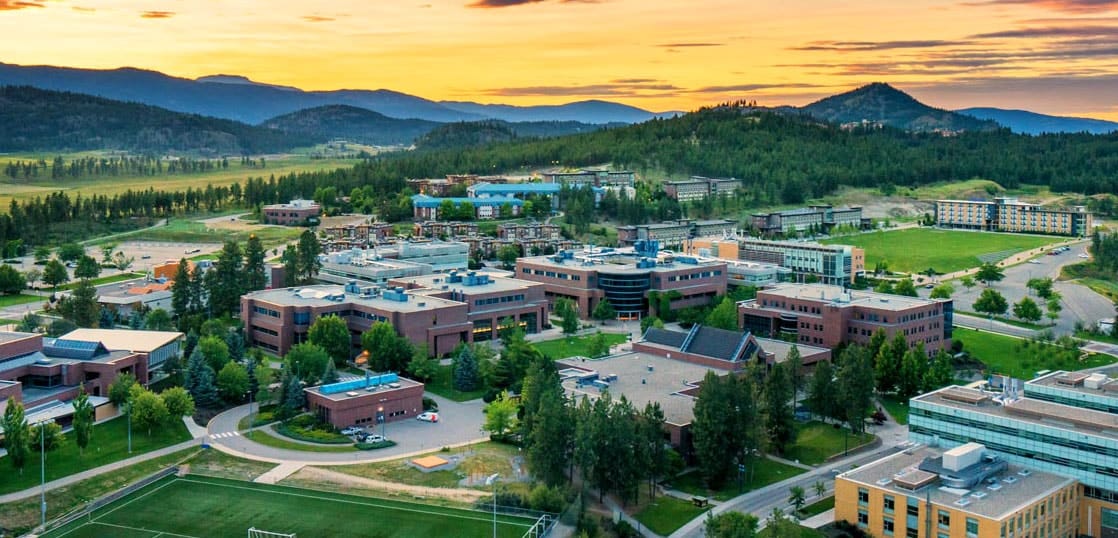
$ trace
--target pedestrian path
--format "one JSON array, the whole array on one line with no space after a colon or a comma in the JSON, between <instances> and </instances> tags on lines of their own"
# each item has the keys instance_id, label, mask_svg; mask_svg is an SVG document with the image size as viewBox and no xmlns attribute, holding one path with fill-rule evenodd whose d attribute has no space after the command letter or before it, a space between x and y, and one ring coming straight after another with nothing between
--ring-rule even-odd
<instances>
[{"instance_id":1,"label":"pedestrian path","mask_svg":"<svg viewBox=\"0 0 1118 538\"><path fill-rule=\"evenodd\" d=\"M274 484L287 477L297 472L306 465L301 462L286 462L275 467L254 479L254 482L268 484Z\"/></svg>"},{"instance_id":2,"label":"pedestrian path","mask_svg":"<svg viewBox=\"0 0 1118 538\"><path fill-rule=\"evenodd\" d=\"M230 437L240 436L239 432L234 431L232 432L227 432L219 433L211 435L211 438L214 439L231 438Z\"/></svg>"},{"instance_id":3,"label":"pedestrian path","mask_svg":"<svg viewBox=\"0 0 1118 538\"><path fill-rule=\"evenodd\" d=\"M192 437L192 438L197 439L201 438L207 435L207 430L205 427L197 425L194 421L192 417L188 416L181 417L185 425Z\"/></svg>"}]
</instances>

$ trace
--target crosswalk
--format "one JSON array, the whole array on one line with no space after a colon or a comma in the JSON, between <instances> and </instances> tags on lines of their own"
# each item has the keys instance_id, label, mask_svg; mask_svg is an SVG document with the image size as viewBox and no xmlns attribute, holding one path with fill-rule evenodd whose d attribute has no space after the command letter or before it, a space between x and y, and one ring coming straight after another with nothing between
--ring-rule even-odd
<instances>
[{"instance_id":1,"label":"crosswalk","mask_svg":"<svg viewBox=\"0 0 1118 538\"><path fill-rule=\"evenodd\" d=\"M235 432L229 432L219 433L211 435L211 438L215 439L219 439L232 437L239 436L241 433L233 431Z\"/></svg>"}]
</instances>

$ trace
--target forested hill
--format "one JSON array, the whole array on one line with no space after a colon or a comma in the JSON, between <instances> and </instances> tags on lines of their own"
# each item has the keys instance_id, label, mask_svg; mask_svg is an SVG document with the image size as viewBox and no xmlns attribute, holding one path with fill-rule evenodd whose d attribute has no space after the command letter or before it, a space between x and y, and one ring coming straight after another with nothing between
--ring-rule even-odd
<instances>
[{"instance_id":1,"label":"forested hill","mask_svg":"<svg viewBox=\"0 0 1118 538\"><path fill-rule=\"evenodd\" d=\"M968 131L995 130L1000 127L996 122L931 107L920 102L911 96L885 83L873 83L848 92L828 97L804 106L800 110L814 117L835 123L856 123L866 121L913 131Z\"/></svg>"},{"instance_id":2,"label":"forested hill","mask_svg":"<svg viewBox=\"0 0 1118 538\"><path fill-rule=\"evenodd\" d=\"M2 86L0 90L0 151L73 151L103 149L124 150L141 153L186 153L204 155L234 155L244 153L256 154L288 150L293 147L309 145L313 142L310 138L232 121L176 112L152 106L110 100L83 94L51 91L22 86Z\"/></svg>"},{"instance_id":3,"label":"forested hill","mask_svg":"<svg viewBox=\"0 0 1118 538\"><path fill-rule=\"evenodd\" d=\"M603 128L621 126L625 124L590 124L574 121L548 121L508 122L497 120L485 120L470 122L459 122L442 125L416 140L417 149L430 150L441 150L463 148L510 141L520 138L544 138L597 131Z\"/></svg>"},{"instance_id":4,"label":"forested hill","mask_svg":"<svg viewBox=\"0 0 1118 538\"><path fill-rule=\"evenodd\" d=\"M347 105L328 105L298 111L273 118L263 123L262 126L290 133L302 134L324 140L335 138L339 138L358 143L378 145L410 145L417 138L429 132L442 124L430 121L417 119L396 119L365 109Z\"/></svg>"}]
</instances>

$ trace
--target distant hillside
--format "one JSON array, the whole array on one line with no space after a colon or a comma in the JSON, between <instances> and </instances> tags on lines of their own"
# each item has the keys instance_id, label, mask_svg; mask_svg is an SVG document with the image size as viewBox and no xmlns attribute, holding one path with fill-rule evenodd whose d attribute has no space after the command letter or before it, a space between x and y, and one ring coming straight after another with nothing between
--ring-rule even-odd
<instances>
[{"instance_id":1,"label":"distant hillside","mask_svg":"<svg viewBox=\"0 0 1118 538\"><path fill-rule=\"evenodd\" d=\"M419 137L431 131L442 124L425 120L411 119L394 119L366 109L345 105L328 105L299 111L273 118L260 125L289 133L297 133L324 140L335 138L341 138L354 142L375 145L410 145Z\"/></svg>"},{"instance_id":2,"label":"distant hillside","mask_svg":"<svg viewBox=\"0 0 1118 538\"><path fill-rule=\"evenodd\" d=\"M206 155L256 154L280 151L313 143L309 138L227 120L180 113L142 104L120 102L82 94L51 91L28 87L1 86L0 91L0 151L72 151L110 149L147 153L179 152Z\"/></svg>"},{"instance_id":3,"label":"distant hillside","mask_svg":"<svg viewBox=\"0 0 1118 538\"><path fill-rule=\"evenodd\" d=\"M1084 132L1094 134L1106 134L1118 130L1118 123L1098 119L1047 115L1023 110L1013 110L994 108L966 108L955 112L981 119L994 121L1016 133L1028 134L1057 133L1069 133Z\"/></svg>"},{"instance_id":4,"label":"distant hillside","mask_svg":"<svg viewBox=\"0 0 1118 538\"><path fill-rule=\"evenodd\" d=\"M518 122L514 123L495 120L472 122L460 122L442 125L416 140L417 149L429 150L463 148L501 142L506 142L518 139L545 138L598 131L607 127L619 127L627 124L616 123L608 125L593 125L573 121L555 122L548 121L532 122Z\"/></svg>"},{"instance_id":5,"label":"distant hillside","mask_svg":"<svg viewBox=\"0 0 1118 538\"><path fill-rule=\"evenodd\" d=\"M874 83L855 90L826 98L802 107L802 111L816 118L837 123L875 122L911 131L932 131L937 130L960 131L986 131L999 129L998 123L927 106L905 93L885 83Z\"/></svg>"},{"instance_id":6,"label":"distant hillside","mask_svg":"<svg viewBox=\"0 0 1118 538\"><path fill-rule=\"evenodd\" d=\"M471 102L441 101L442 106L465 113L511 122L564 121L574 121L593 124L626 123L640 123L658 116L657 114L632 106L598 100L587 100L559 105L517 106L498 104L480 104Z\"/></svg>"}]
</instances>

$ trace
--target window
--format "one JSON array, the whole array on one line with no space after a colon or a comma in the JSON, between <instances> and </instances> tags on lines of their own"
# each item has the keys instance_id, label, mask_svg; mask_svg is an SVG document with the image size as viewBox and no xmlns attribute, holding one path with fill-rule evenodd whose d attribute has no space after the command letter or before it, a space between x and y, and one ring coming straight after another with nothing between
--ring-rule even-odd
<instances>
[{"instance_id":1,"label":"window","mask_svg":"<svg viewBox=\"0 0 1118 538\"><path fill-rule=\"evenodd\" d=\"M890 514L894 513L895 503L894 497L889 495L884 495L884 509L885 513Z\"/></svg>"},{"instance_id":2,"label":"window","mask_svg":"<svg viewBox=\"0 0 1118 538\"><path fill-rule=\"evenodd\" d=\"M977 519L971 518L969 516L966 520L966 533L969 538L976 538L978 534L979 523Z\"/></svg>"},{"instance_id":3,"label":"window","mask_svg":"<svg viewBox=\"0 0 1118 538\"><path fill-rule=\"evenodd\" d=\"M938 510L937 519L938 525L940 529L950 529L950 513L942 510Z\"/></svg>"},{"instance_id":4,"label":"window","mask_svg":"<svg viewBox=\"0 0 1118 538\"><path fill-rule=\"evenodd\" d=\"M867 526L869 521L867 512L859 509L858 514L858 525L863 527Z\"/></svg>"},{"instance_id":5,"label":"window","mask_svg":"<svg viewBox=\"0 0 1118 538\"><path fill-rule=\"evenodd\" d=\"M918 528L910 526L906 528L906 532L905 534L906 538L918 538Z\"/></svg>"},{"instance_id":6,"label":"window","mask_svg":"<svg viewBox=\"0 0 1118 538\"><path fill-rule=\"evenodd\" d=\"M886 536L894 536L894 522L892 518L885 517L883 521L883 534Z\"/></svg>"},{"instance_id":7,"label":"window","mask_svg":"<svg viewBox=\"0 0 1118 538\"><path fill-rule=\"evenodd\" d=\"M868 490L859 487L858 492L858 505L866 505L869 501L869 497Z\"/></svg>"}]
</instances>

